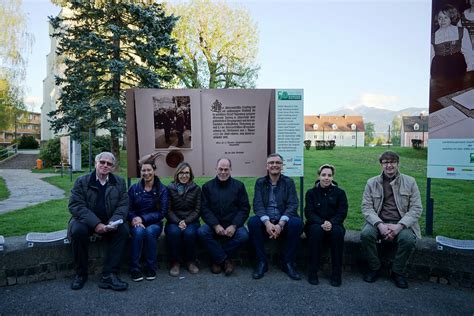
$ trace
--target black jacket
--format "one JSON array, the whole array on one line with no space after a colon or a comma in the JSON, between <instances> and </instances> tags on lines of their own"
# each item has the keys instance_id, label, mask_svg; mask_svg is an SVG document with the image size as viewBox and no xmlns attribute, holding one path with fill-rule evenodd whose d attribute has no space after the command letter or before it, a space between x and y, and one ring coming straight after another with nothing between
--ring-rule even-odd
<instances>
[{"instance_id":1,"label":"black jacket","mask_svg":"<svg viewBox=\"0 0 474 316\"><path fill-rule=\"evenodd\" d=\"M237 228L243 226L249 215L250 210L250 206L247 193L243 183L231 177L227 181L223 182L216 177L204 184L202 188L201 211L201 215L205 223L212 227L219 224L225 228L231 225L235 225Z\"/></svg>"},{"instance_id":2,"label":"black jacket","mask_svg":"<svg viewBox=\"0 0 474 316\"><path fill-rule=\"evenodd\" d=\"M169 208L167 218L168 223L172 223L177 224L182 220L184 220L186 224L197 222L199 219L201 204L201 190L199 186L192 182L187 185L185 191L181 196L178 192L176 184L173 182L168 185L169 199Z\"/></svg>"},{"instance_id":3,"label":"black jacket","mask_svg":"<svg viewBox=\"0 0 474 316\"><path fill-rule=\"evenodd\" d=\"M343 223L347 215L348 209L348 204L346 195L344 190L340 189L334 181L332 185L327 188L322 188L319 184L319 180L316 182L314 187L306 192L305 200L306 202L304 212L305 210L305 216L307 220L307 224L322 224L327 220L333 225L339 225L343 226Z\"/></svg>"},{"instance_id":4,"label":"black jacket","mask_svg":"<svg viewBox=\"0 0 474 316\"><path fill-rule=\"evenodd\" d=\"M96 227L101 221L96 214L97 213L96 204L99 192L96 180L96 173L94 170L92 173L82 176L77 179L71 192L68 208L72 216L71 220L76 220L85 224L92 229ZM125 222L127 217L128 209L128 196L125 183L123 179L110 173L105 194L105 203L107 216L111 222L121 219Z\"/></svg>"}]
</instances>

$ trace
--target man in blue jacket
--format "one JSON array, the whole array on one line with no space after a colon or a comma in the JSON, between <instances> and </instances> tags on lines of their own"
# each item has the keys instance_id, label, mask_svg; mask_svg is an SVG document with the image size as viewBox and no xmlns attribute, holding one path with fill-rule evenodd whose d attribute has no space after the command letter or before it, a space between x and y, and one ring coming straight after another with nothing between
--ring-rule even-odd
<instances>
[{"instance_id":1,"label":"man in blue jacket","mask_svg":"<svg viewBox=\"0 0 474 316\"><path fill-rule=\"evenodd\" d=\"M221 273L223 267L226 276L231 275L234 269L232 259L238 250L248 239L248 232L243 226L249 215L250 207L247 193L243 183L231 177L231 161L227 158L220 158L216 165L217 176L203 185L202 189L201 214L205 224L200 227L198 231L198 236L210 253L213 261L211 268L212 273L216 274ZM219 243L223 240L223 244Z\"/></svg>"},{"instance_id":2,"label":"man in blue jacket","mask_svg":"<svg viewBox=\"0 0 474 316\"><path fill-rule=\"evenodd\" d=\"M102 276L99 284L99 288L110 289L119 291L127 289L128 284L120 279L117 274L119 272L122 254L129 236L128 226L125 222L128 214L128 196L125 181L121 178L111 173L115 165L115 156L109 152L102 152L95 157L95 169L92 173L79 177L74 184L68 206L72 217L69 224L69 233L75 265L76 273L71 285L72 290L80 290L84 285L88 276L88 258L89 236L95 233L101 236L108 243L103 265Z\"/></svg>"},{"instance_id":3,"label":"man in blue jacket","mask_svg":"<svg viewBox=\"0 0 474 316\"><path fill-rule=\"evenodd\" d=\"M266 164L267 176L258 179L255 185L253 205L254 211L256 215L249 219L248 224L250 239L256 251L257 261L257 265L252 275L253 279L260 279L268 269L267 258L264 247L264 240L268 239L285 240L285 246L283 250L282 265L282 269L291 279L300 280L301 278L294 266L295 255L300 239L303 223L297 212L298 206L298 200L295 185L292 179L282 174L283 160L282 156L276 153L268 155Z\"/></svg>"}]
</instances>

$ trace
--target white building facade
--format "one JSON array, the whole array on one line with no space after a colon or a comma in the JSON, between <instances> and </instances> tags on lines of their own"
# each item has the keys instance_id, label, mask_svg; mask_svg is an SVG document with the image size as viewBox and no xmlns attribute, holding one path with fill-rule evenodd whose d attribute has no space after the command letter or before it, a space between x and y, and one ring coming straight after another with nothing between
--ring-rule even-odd
<instances>
[{"instance_id":1,"label":"white building facade","mask_svg":"<svg viewBox=\"0 0 474 316\"><path fill-rule=\"evenodd\" d=\"M336 146L347 147L363 147L364 145L365 130L362 116L349 116L345 115L341 116L328 116L319 115L315 116L305 116L304 120L305 124L305 140L311 140L311 145L316 146L316 141L334 141Z\"/></svg>"}]
</instances>

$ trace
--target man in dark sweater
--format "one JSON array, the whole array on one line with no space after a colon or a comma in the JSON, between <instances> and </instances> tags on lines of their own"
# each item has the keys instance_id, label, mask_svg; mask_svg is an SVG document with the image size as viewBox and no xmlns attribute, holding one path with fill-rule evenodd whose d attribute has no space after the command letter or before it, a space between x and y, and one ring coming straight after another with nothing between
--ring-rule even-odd
<instances>
[{"instance_id":1,"label":"man in dark sweater","mask_svg":"<svg viewBox=\"0 0 474 316\"><path fill-rule=\"evenodd\" d=\"M223 267L226 276L232 274L234 267L232 260L241 245L245 243L248 239L248 232L243 226L249 215L250 207L247 193L243 183L231 177L231 161L227 158L220 158L216 165L217 176L203 185L202 190L201 211L201 215L205 223L198 229L198 235L200 239L210 253L213 261L211 271L216 274L221 273Z\"/></svg>"},{"instance_id":2,"label":"man in dark sweater","mask_svg":"<svg viewBox=\"0 0 474 316\"><path fill-rule=\"evenodd\" d=\"M69 224L69 232L75 264L76 274L71 285L72 290L78 290L82 288L87 280L88 274L88 255L89 237L94 233L100 235L108 243L103 265L102 276L99 284L99 288L118 290L126 290L129 285L116 275L119 271L122 254L129 235L129 230L127 224L121 224L126 221L128 210L128 196L124 179L110 173L115 165L115 156L109 152L102 152L95 157L96 168L92 173L79 177L74 184L68 206L72 217Z\"/></svg>"}]
</instances>

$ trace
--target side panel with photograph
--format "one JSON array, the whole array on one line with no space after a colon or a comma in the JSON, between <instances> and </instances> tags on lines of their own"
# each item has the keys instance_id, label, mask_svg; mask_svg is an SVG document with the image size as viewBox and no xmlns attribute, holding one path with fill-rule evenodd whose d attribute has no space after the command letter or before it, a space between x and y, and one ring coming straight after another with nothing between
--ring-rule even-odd
<instances>
[{"instance_id":1,"label":"side panel with photograph","mask_svg":"<svg viewBox=\"0 0 474 316\"><path fill-rule=\"evenodd\" d=\"M431 68L429 108L430 112L429 120L428 163L427 176L433 178L442 178L474 180L474 41L474 7L471 6L470 1L458 0L447 1L443 0L433 0L432 5L433 21L431 37Z\"/></svg>"},{"instance_id":2,"label":"side panel with photograph","mask_svg":"<svg viewBox=\"0 0 474 316\"><path fill-rule=\"evenodd\" d=\"M200 105L200 90L187 90L135 89L136 128L138 141L138 156L142 157L152 153L157 154L155 161L157 165L157 173L161 176L169 176L173 174L175 168L182 160L191 164L196 175L202 174L202 149L201 145L202 139L200 124L201 120Z\"/></svg>"}]
</instances>

